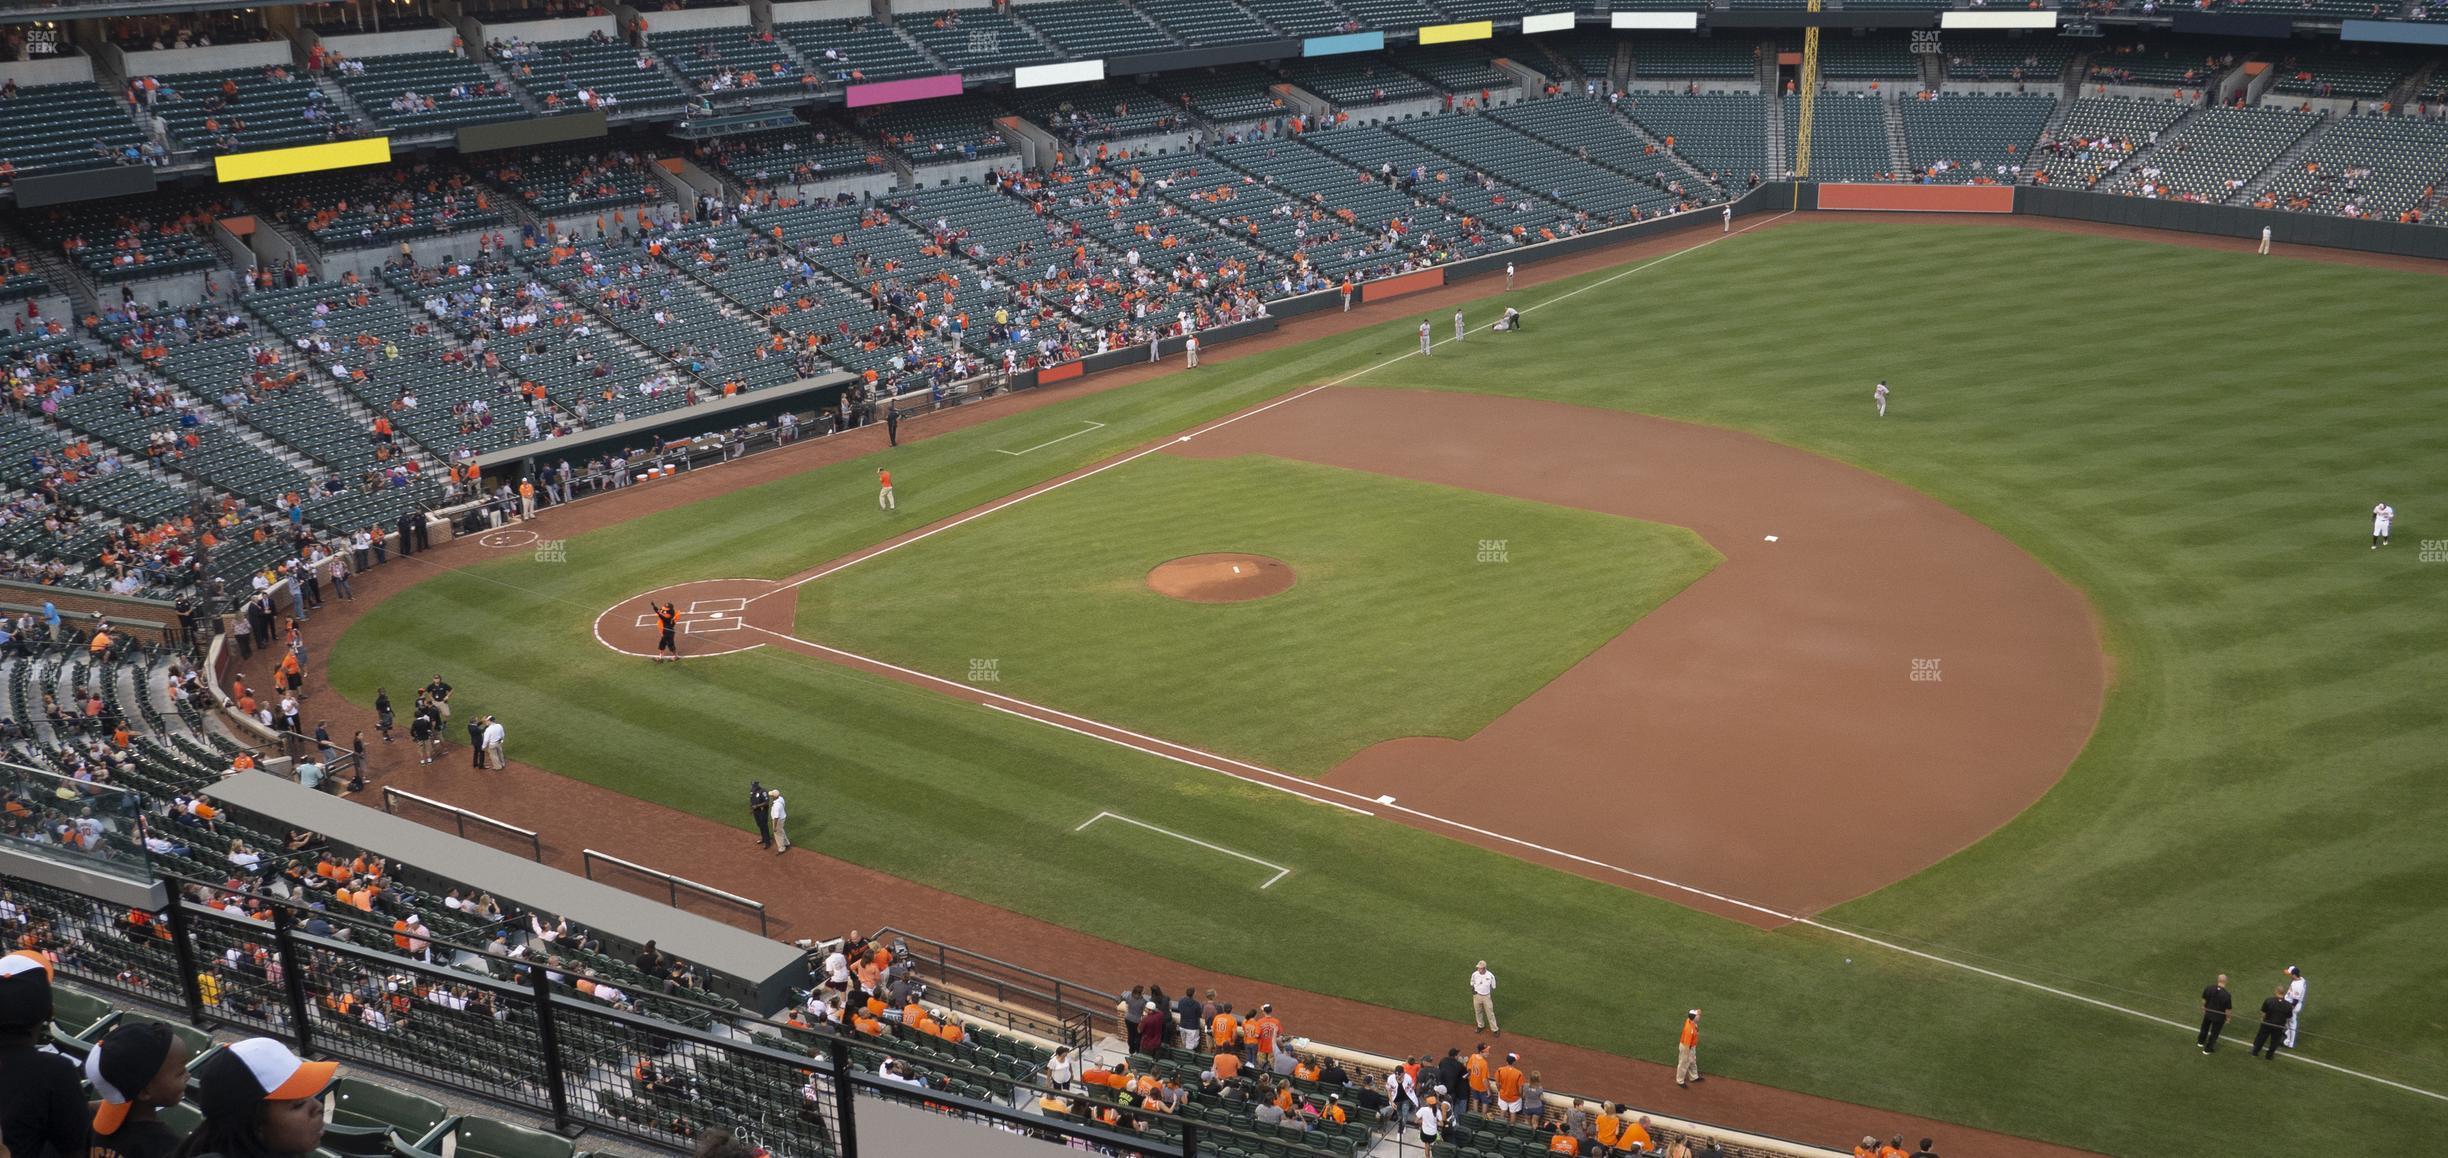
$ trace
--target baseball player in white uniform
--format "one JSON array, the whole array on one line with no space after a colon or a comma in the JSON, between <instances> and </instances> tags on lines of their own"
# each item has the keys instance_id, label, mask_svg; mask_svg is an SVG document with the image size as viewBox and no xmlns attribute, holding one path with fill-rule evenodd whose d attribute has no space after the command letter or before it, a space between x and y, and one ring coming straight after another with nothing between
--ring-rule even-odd
<instances>
[{"instance_id":1,"label":"baseball player in white uniform","mask_svg":"<svg viewBox=\"0 0 2448 1158\"><path fill-rule=\"evenodd\" d=\"M2286 1048L2292 1049L2296 1048L2302 1008L2305 1002L2306 990L2306 980L2299 967L2291 965L2285 968L2284 973L2289 978L2286 991L2286 1000L2295 1007L2295 1013L2290 1019L2286 1028L2284 1042Z\"/></svg>"},{"instance_id":2,"label":"baseball player in white uniform","mask_svg":"<svg viewBox=\"0 0 2448 1158\"><path fill-rule=\"evenodd\" d=\"M1454 340L1458 342L1463 340L1465 336L1465 316L1463 310L1457 309L1453 316Z\"/></svg>"},{"instance_id":3,"label":"baseball player in white uniform","mask_svg":"<svg viewBox=\"0 0 2448 1158\"><path fill-rule=\"evenodd\" d=\"M1890 391L1887 383L1881 379L1874 388L1874 397L1878 416L1883 418L1887 407L1887 401Z\"/></svg>"},{"instance_id":4,"label":"baseball player in white uniform","mask_svg":"<svg viewBox=\"0 0 2448 1158\"><path fill-rule=\"evenodd\" d=\"M2388 545L2394 513L2391 506L2384 502L2375 505L2373 509L2372 549L2376 550Z\"/></svg>"},{"instance_id":5,"label":"baseball player in white uniform","mask_svg":"<svg viewBox=\"0 0 2448 1158\"><path fill-rule=\"evenodd\" d=\"M1729 233L1733 214L1730 202L1722 208L1722 219L1723 225L1721 232Z\"/></svg>"},{"instance_id":6,"label":"baseball player in white uniform","mask_svg":"<svg viewBox=\"0 0 2448 1158\"><path fill-rule=\"evenodd\" d=\"M1424 356L1432 356L1432 332L1430 324L1426 319L1419 324L1418 331L1420 343L1420 353Z\"/></svg>"},{"instance_id":7,"label":"baseball player in white uniform","mask_svg":"<svg viewBox=\"0 0 2448 1158\"><path fill-rule=\"evenodd\" d=\"M1513 289L1515 284L1515 267L1513 262L1508 261L1505 271L1506 275L1506 288L1509 290Z\"/></svg>"}]
</instances>

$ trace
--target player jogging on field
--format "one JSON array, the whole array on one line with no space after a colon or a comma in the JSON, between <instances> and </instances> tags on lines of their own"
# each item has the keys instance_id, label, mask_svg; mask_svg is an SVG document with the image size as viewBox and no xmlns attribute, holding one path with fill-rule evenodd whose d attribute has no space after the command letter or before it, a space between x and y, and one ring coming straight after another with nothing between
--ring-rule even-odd
<instances>
[{"instance_id":1,"label":"player jogging on field","mask_svg":"<svg viewBox=\"0 0 2448 1158\"><path fill-rule=\"evenodd\" d=\"M677 612L674 604L667 602L654 609L660 632L655 662L679 662L676 645Z\"/></svg>"},{"instance_id":2,"label":"player jogging on field","mask_svg":"<svg viewBox=\"0 0 2448 1158\"><path fill-rule=\"evenodd\" d=\"M2390 505L2384 502L2375 505L2373 509L2372 549L2376 550L2389 544L2394 512Z\"/></svg>"},{"instance_id":3,"label":"player jogging on field","mask_svg":"<svg viewBox=\"0 0 2448 1158\"><path fill-rule=\"evenodd\" d=\"M1887 408L1887 402L1890 391L1888 385L1885 380L1880 380L1874 390L1874 397L1878 416L1883 418Z\"/></svg>"},{"instance_id":4,"label":"player jogging on field","mask_svg":"<svg viewBox=\"0 0 2448 1158\"><path fill-rule=\"evenodd\" d=\"M1454 340L1458 342L1463 340L1465 336L1465 316L1463 310L1457 309L1453 316Z\"/></svg>"},{"instance_id":5,"label":"player jogging on field","mask_svg":"<svg viewBox=\"0 0 2448 1158\"><path fill-rule=\"evenodd\" d=\"M1420 353L1424 356L1432 356L1432 329L1429 321L1424 319L1419 323L1418 332L1420 343Z\"/></svg>"},{"instance_id":6,"label":"player jogging on field","mask_svg":"<svg viewBox=\"0 0 2448 1158\"><path fill-rule=\"evenodd\" d=\"M1722 207L1722 225L1721 233L1730 233L1731 221L1734 214L1730 203Z\"/></svg>"},{"instance_id":7,"label":"player jogging on field","mask_svg":"<svg viewBox=\"0 0 2448 1158\"><path fill-rule=\"evenodd\" d=\"M892 511L897 509L892 480L888 470L880 468L876 471L879 482L879 506L881 510Z\"/></svg>"}]
</instances>

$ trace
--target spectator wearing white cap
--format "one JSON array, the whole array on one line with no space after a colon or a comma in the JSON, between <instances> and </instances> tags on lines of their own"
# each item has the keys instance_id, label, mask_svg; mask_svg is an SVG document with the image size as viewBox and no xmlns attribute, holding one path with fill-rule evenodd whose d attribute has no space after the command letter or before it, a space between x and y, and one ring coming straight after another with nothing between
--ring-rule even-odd
<instances>
[{"instance_id":1,"label":"spectator wearing white cap","mask_svg":"<svg viewBox=\"0 0 2448 1158\"><path fill-rule=\"evenodd\" d=\"M204 1119L181 1147L180 1154L308 1156L319 1146L325 1130L324 1109L320 1096L335 1080L337 1063L304 1061L275 1039L257 1037L233 1043L197 1067L198 1097Z\"/></svg>"},{"instance_id":2,"label":"spectator wearing white cap","mask_svg":"<svg viewBox=\"0 0 2448 1158\"><path fill-rule=\"evenodd\" d=\"M131 1021L114 1028L85 1058L85 1077L99 1098L92 1124L93 1137L89 1153L96 1158L168 1158L178 1147L182 1137L159 1119L159 1110L178 1104L186 1092L192 1051L161 1022Z\"/></svg>"}]
</instances>

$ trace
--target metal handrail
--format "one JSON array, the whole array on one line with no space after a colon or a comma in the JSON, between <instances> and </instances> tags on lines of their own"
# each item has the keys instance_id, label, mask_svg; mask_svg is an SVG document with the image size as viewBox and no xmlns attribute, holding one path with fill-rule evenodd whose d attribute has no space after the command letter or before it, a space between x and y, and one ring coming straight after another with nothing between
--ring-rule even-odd
<instances>
[{"instance_id":1,"label":"metal handrail","mask_svg":"<svg viewBox=\"0 0 2448 1158\"><path fill-rule=\"evenodd\" d=\"M520 827L482 814L388 785L383 785L382 792L384 809L388 814L397 815L392 804L394 797L400 797L451 814L456 822L457 835L465 839L467 820L473 820L524 838L531 844L531 858L542 864L540 836L536 831Z\"/></svg>"},{"instance_id":2,"label":"metal handrail","mask_svg":"<svg viewBox=\"0 0 2448 1158\"><path fill-rule=\"evenodd\" d=\"M667 903L677 909L679 891L683 888L748 909L757 917L760 936L768 935L769 922L766 906L761 902L737 894L643 865L587 847L581 850L583 876L593 881L592 868L594 861L602 860L634 872L664 881L669 892Z\"/></svg>"}]
</instances>

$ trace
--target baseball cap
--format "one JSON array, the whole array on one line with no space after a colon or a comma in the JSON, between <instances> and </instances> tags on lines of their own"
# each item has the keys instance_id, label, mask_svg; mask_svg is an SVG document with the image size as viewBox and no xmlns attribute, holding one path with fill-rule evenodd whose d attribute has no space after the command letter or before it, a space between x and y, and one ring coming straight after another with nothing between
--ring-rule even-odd
<instances>
[{"instance_id":1,"label":"baseball cap","mask_svg":"<svg viewBox=\"0 0 2448 1158\"><path fill-rule=\"evenodd\" d=\"M198 1066L199 1092L198 1103L208 1117L225 1118L244 1112L262 1101L299 1101L316 1096L328 1088L336 1077L337 1063L303 1061L278 1040L258 1036L234 1043Z\"/></svg>"},{"instance_id":2,"label":"baseball cap","mask_svg":"<svg viewBox=\"0 0 2448 1158\"><path fill-rule=\"evenodd\" d=\"M33 953L20 951L0 956L0 1026L18 1027L42 1025L53 1017L53 1001L51 988L52 970L47 959Z\"/></svg>"},{"instance_id":3,"label":"baseball cap","mask_svg":"<svg viewBox=\"0 0 2448 1158\"><path fill-rule=\"evenodd\" d=\"M174 1039L168 1027L158 1022L136 1021L115 1028L85 1057L84 1076L101 1099L93 1119L94 1132L105 1135L115 1134L125 1120L135 1097L151 1084L167 1061Z\"/></svg>"}]
</instances>

